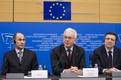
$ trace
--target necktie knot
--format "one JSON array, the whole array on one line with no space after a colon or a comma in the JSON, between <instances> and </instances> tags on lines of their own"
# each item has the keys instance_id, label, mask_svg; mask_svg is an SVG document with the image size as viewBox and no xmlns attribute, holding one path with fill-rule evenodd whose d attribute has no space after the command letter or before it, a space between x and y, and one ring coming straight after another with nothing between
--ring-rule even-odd
<instances>
[{"instance_id":1,"label":"necktie knot","mask_svg":"<svg viewBox=\"0 0 121 80\"><path fill-rule=\"evenodd\" d=\"M22 53L22 51L19 51L18 54L21 55Z\"/></svg>"},{"instance_id":2,"label":"necktie knot","mask_svg":"<svg viewBox=\"0 0 121 80\"><path fill-rule=\"evenodd\" d=\"M66 51L70 52L72 50L69 49Z\"/></svg>"},{"instance_id":3,"label":"necktie knot","mask_svg":"<svg viewBox=\"0 0 121 80\"><path fill-rule=\"evenodd\" d=\"M113 51L108 51L109 54L113 53L111 52Z\"/></svg>"}]
</instances>

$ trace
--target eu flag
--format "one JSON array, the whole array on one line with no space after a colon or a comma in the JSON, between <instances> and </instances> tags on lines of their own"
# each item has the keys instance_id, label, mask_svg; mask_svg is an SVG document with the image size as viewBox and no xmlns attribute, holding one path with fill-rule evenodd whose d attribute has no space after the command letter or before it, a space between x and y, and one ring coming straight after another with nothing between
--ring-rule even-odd
<instances>
[{"instance_id":1,"label":"eu flag","mask_svg":"<svg viewBox=\"0 0 121 80\"><path fill-rule=\"evenodd\" d=\"M52 1L44 1L44 20L71 20L71 2L66 2Z\"/></svg>"}]
</instances>

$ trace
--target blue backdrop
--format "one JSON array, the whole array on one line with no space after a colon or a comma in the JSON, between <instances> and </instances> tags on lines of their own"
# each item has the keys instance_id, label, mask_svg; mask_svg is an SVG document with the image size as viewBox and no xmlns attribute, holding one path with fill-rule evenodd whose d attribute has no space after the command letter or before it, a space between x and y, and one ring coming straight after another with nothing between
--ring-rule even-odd
<instances>
[{"instance_id":1,"label":"blue backdrop","mask_svg":"<svg viewBox=\"0 0 121 80\"><path fill-rule=\"evenodd\" d=\"M91 52L92 54L94 49L104 44L103 41L105 33L109 32L107 31L112 31L116 33L118 36L118 40L116 46L120 48L121 48L121 28L121 24L110 24L92 23L36 23L14 22L0 22L0 35L1 33L0 42L0 66L2 66L3 58L3 54L8 51L14 49L14 45L12 39L13 34L19 32L23 33L24 34L26 39L26 43L25 48L30 49L36 52L37 57L39 65L43 65L43 62L46 61L48 71L52 73L51 66L50 57L50 53L52 49L53 48L63 43L62 37L65 29L70 27L71 28L75 29L77 32L78 33L76 45L77 45L84 48L85 50L86 60L87 68L89 64L89 55Z\"/></svg>"}]
</instances>

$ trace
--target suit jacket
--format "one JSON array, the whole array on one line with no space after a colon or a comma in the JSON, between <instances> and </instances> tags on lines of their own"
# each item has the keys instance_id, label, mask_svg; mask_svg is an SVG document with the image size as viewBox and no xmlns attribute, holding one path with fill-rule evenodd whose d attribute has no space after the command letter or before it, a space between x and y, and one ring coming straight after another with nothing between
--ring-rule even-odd
<instances>
[{"instance_id":1,"label":"suit jacket","mask_svg":"<svg viewBox=\"0 0 121 80\"><path fill-rule=\"evenodd\" d=\"M4 54L4 57L2 66L1 70L1 74L4 75L7 73L24 73L24 75L27 75L28 73L28 71L35 70L39 69L38 68L38 63L37 58L35 52L30 50L24 49L22 60L21 64L19 61L19 58L18 58L15 50L16 49L12 50Z\"/></svg>"},{"instance_id":2,"label":"suit jacket","mask_svg":"<svg viewBox=\"0 0 121 80\"><path fill-rule=\"evenodd\" d=\"M50 54L51 58L51 67L52 65L53 74L57 75L61 75L59 74L65 69L67 69L71 67L71 66L75 66L79 68L80 69L87 67L86 66L85 56L85 52L84 49L75 45L73 45L73 50L71 58L71 61L69 61L69 60L64 47L64 44L61 45L56 47L52 50Z\"/></svg>"},{"instance_id":3,"label":"suit jacket","mask_svg":"<svg viewBox=\"0 0 121 80\"><path fill-rule=\"evenodd\" d=\"M99 72L101 75L103 70L103 69L107 69L108 67L108 58L106 50L104 45L103 45L98 48L94 50L93 59L93 67L94 65L94 64L98 64ZM121 69L121 49L116 47L114 47L113 58L113 67L116 67L117 69Z\"/></svg>"}]
</instances>

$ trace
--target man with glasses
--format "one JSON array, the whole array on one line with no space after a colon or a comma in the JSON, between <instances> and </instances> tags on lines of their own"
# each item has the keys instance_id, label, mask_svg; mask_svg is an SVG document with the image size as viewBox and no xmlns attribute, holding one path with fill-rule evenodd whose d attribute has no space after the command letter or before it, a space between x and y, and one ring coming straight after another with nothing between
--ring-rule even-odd
<instances>
[{"instance_id":1,"label":"man with glasses","mask_svg":"<svg viewBox=\"0 0 121 80\"><path fill-rule=\"evenodd\" d=\"M73 73L82 74L81 69L86 67L85 54L85 53L84 49L78 46L74 45L77 40L77 33L74 29L70 28L67 28L64 32L63 39L63 43L65 43L61 45L56 47L53 49L52 50L50 54L51 58L51 64L54 76L55 75L60 75L60 73Z\"/></svg>"},{"instance_id":2,"label":"man with glasses","mask_svg":"<svg viewBox=\"0 0 121 80\"><path fill-rule=\"evenodd\" d=\"M93 67L94 65L95 64L98 64L99 72L101 74L110 74L110 73L118 71L118 69L121 69L121 49L114 46L116 43L117 39L117 35L113 32L108 32L105 34L104 41L104 45L103 45L98 48L94 50L93 60L93 64L94 62Z\"/></svg>"}]
</instances>

